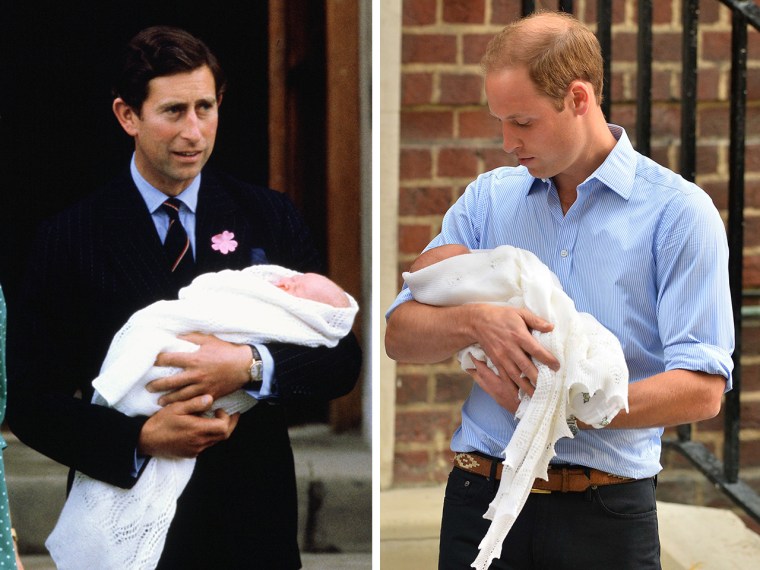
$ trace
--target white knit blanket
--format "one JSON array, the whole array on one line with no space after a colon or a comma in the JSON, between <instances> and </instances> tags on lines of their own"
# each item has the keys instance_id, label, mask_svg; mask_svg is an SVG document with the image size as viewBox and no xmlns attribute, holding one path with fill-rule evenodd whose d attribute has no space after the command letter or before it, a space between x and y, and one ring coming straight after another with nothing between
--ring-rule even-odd
<instances>
[{"instance_id":1,"label":"white knit blanket","mask_svg":"<svg viewBox=\"0 0 760 570\"><path fill-rule=\"evenodd\" d=\"M98 377L93 382L96 392L92 402L116 408L129 416L154 414L160 408L157 402L161 394L148 392L144 386L152 380L178 372L177 368L155 367L154 362L159 352L191 352L200 348L196 344L180 340L175 336L195 332L212 334L223 340L240 344L282 342L310 346L334 346L349 332L358 309L355 300L349 296L350 308L339 308L293 296L274 286L272 282L298 273L275 265L259 265L238 271L229 270L201 275L180 291L178 300L157 302L135 313L114 337ZM153 457L148 463L133 488L125 490L76 472L72 488L55 528L45 543L59 570L90 568L102 570L139 570L155 568L162 552L168 529L176 509L176 501L192 475L195 459ZM215 401L213 408L223 408L230 414L249 410L257 401L241 390Z\"/></svg>"},{"instance_id":2,"label":"white knit blanket","mask_svg":"<svg viewBox=\"0 0 760 570\"><path fill-rule=\"evenodd\" d=\"M516 416L520 420L506 448L501 482L497 493L484 516L492 521L486 535L479 546L480 553L471 566L484 570L500 555L503 541L525 503L535 478L548 479L547 466L555 455L554 446L560 437L573 437L566 420L572 416L597 428L605 427L621 409L628 410L628 371L619 341L591 315L578 312L555 275L531 252L510 246L502 246L492 250L478 251L450 258L412 273L404 272L403 276L416 301L437 306L451 306L475 302L496 302L520 308L526 308L555 326L551 333L533 332L534 337L560 361L558 373L534 360L539 372L536 388L532 398L520 392L521 401ZM480 346L474 344L458 353L463 369L474 368L471 358L485 360L493 367Z\"/></svg>"}]
</instances>

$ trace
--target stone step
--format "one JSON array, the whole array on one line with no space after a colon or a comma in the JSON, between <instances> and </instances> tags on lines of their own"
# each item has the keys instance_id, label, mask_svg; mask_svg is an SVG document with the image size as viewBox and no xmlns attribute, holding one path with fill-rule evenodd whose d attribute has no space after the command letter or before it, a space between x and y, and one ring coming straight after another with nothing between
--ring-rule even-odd
<instances>
[{"instance_id":1,"label":"stone step","mask_svg":"<svg viewBox=\"0 0 760 570\"><path fill-rule=\"evenodd\" d=\"M299 520L299 543L304 554L320 553L316 563L326 562L325 554L370 553L372 541L372 516L371 453L369 445L359 433L332 435L326 425L291 428L291 438L295 459L298 490ZM54 526L65 500L67 469L26 446L10 433L3 432L9 445L4 454L9 498L14 526L18 531L20 552L24 555L45 555L44 542ZM329 563L340 561L339 556Z\"/></svg>"},{"instance_id":2,"label":"stone step","mask_svg":"<svg viewBox=\"0 0 760 570\"><path fill-rule=\"evenodd\" d=\"M760 537L746 526L732 510L669 503L658 501L657 505L661 550L662 570L693 570L700 569L741 570L758 567L760 556ZM437 567L441 513L445 486L389 489L380 493L380 538L379 553L380 567L396 570L414 570Z\"/></svg>"},{"instance_id":3,"label":"stone step","mask_svg":"<svg viewBox=\"0 0 760 570\"><path fill-rule=\"evenodd\" d=\"M359 433L331 434L328 427L323 424L290 429L290 435L294 453L299 501L299 533L301 550L308 552L372 552L372 456L369 443Z\"/></svg>"},{"instance_id":4,"label":"stone step","mask_svg":"<svg viewBox=\"0 0 760 570\"><path fill-rule=\"evenodd\" d=\"M303 570L370 570L372 567L372 557L370 553L320 554L313 554L305 553L301 556ZM26 555L22 557L22 562L25 570L56 570L54 563L48 555Z\"/></svg>"}]
</instances>

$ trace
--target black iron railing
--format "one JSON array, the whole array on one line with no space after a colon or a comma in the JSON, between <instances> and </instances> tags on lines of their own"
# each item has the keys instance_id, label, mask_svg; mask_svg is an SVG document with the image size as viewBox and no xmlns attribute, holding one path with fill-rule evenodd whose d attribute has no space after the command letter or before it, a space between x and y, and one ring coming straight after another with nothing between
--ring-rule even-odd
<instances>
[{"instance_id":1,"label":"black iron railing","mask_svg":"<svg viewBox=\"0 0 760 570\"><path fill-rule=\"evenodd\" d=\"M681 453L712 482L755 520L760 521L760 496L748 485L739 479L741 364L742 315L758 315L758 307L743 307L743 298L754 293L742 290L742 255L731 255L729 263L729 271L735 331L733 389L725 395L723 458L722 462L701 443L691 440L691 425L678 426L676 439L664 438L663 445ZM744 243L744 197L746 92L748 24L760 31L760 7L751 0L718 0L730 9L732 14L729 175L727 236L730 252L742 252ZM687 180L694 181L696 173L697 57L699 0L682 0L682 63L680 173ZM653 0L638 0L636 149L648 156L651 149L652 27ZM610 94L612 52L611 31L612 23L611 4L610 0L597 0L597 34L605 60L604 77L605 91ZM573 13L573 0L558 1L558 10ZM527 15L535 10L535 2L523 0L522 12ZM611 96L602 101L604 115L610 117Z\"/></svg>"}]
</instances>

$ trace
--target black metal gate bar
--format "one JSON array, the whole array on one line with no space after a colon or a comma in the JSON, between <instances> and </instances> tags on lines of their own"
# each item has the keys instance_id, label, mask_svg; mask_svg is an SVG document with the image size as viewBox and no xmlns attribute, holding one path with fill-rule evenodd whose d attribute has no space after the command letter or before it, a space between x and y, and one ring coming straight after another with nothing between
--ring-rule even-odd
<instances>
[{"instance_id":1,"label":"black metal gate bar","mask_svg":"<svg viewBox=\"0 0 760 570\"><path fill-rule=\"evenodd\" d=\"M697 53L698 31L699 0L684 0L682 8L682 52L681 127L680 174L686 179L692 182L696 179L696 122L697 100Z\"/></svg>"},{"instance_id":2,"label":"black metal gate bar","mask_svg":"<svg viewBox=\"0 0 760 570\"><path fill-rule=\"evenodd\" d=\"M682 63L681 112L681 141L679 161L681 175L686 179L693 182L696 177L696 121L697 99L697 51L699 0L684 0L682 7ZM692 424L684 424L677 427L678 436L681 441L691 440Z\"/></svg>"},{"instance_id":3,"label":"black metal gate bar","mask_svg":"<svg viewBox=\"0 0 760 570\"><path fill-rule=\"evenodd\" d=\"M753 0L718 0L720 1L731 9L734 14L737 11L744 15L748 22L753 25L756 29L760 30L760 6L756 5Z\"/></svg>"},{"instance_id":4,"label":"black metal gate bar","mask_svg":"<svg viewBox=\"0 0 760 570\"><path fill-rule=\"evenodd\" d=\"M610 115L612 98L611 87L611 70L612 50L611 33L612 11L611 2L608 0L598 0L597 7L597 24L596 35L600 44L603 60L603 88L602 111L608 122L610 121Z\"/></svg>"},{"instance_id":5,"label":"black metal gate bar","mask_svg":"<svg viewBox=\"0 0 760 570\"><path fill-rule=\"evenodd\" d=\"M736 505L740 507L755 520L760 522L760 496L748 485L741 481L729 481L724 473L724 465L701 443L691 441L679 442L669 440L664 443L682 454L700 471L710 480L718 486Z\"/></svg>"},{"instance_id":6,"label":"black metal gate bar","mask_svg":"<svg viewBox=\"0 0 760 570\"><path fill-rule=\"evenodd\" d=\"M733 309L736 344L733 355L734 365L733 381L734 389L725 396L725 422L724 461L727 481L734 484L738 479L739 457L740 404L739 399L741 391L741 333L742 277L744 212L745 136L747 53L747 18L736 9L732 14L732 61L731 76L729 176L728 225L729 251L735 253L729 257L729 272Z\"/></svg>"},{"instance_id":7,"label":"black metal gate bar","mask_svg":"<svg viewBox=\"0 0 760 570\"><path fill-rule=\"evenodd\" d=\"M724 414L724 433L723 462L719 461L705 446L697 442L664 440L663 444L679 451L730 498L756 520L760 522L760 496L738 478L740 458L740 416L742 328L743 307L742 272L744 233L744 199L746 90L748 23L760 31L760 8L751 1L719 0L730 8L732 13L732 36L731 45L732 57L730 107L729 189L727 234L730 252L728 269L729 273L735 334L733 389L725 395ZM684 0L684 15L690 8L685 5L689 0Z\"/></svg>"},{"instance_id":8,"label":"black metal gate bar","mask_svg":"<svg viewBox=\"0 0 760 570\"><path fill-rule=\"evenodd\" d=\"M535 11L535 2L532 0L522 0L522 16L527 16Z\"/></svg>"},{"instance_id":9,"label":"black metal gate bar","mask_svg":"<svg viewBox=\"0 0 760 570\"><path fill-rule=\"evenodd\" d=\"M573 14L573 0L560 0L559 3L559 10L565 12Z\"/></svg>"},{"instance_id":10,"label":"black metal gate bar","mask_svg":"<svg viewBox=\"0 0 760 570\"><path fill-rule=\"evenodd\" d=\"M637 44L637 88L636 139L636 150L648 157L651 152L651 96L652 74L652 0L638 0L638 26L639 30Z\"/></svg>"}]
</instances>

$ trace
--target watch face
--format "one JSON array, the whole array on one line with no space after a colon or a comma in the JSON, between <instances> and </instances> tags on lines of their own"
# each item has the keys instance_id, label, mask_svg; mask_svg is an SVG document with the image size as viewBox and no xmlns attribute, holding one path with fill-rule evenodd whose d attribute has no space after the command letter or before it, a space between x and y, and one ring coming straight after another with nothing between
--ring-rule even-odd
<instances>
[{"instance_id":1,"label":"watch face","mask_svg":"<svg viewBox=\"0 0 760 570\"><path fill-rule=\"evenodd\" d=\"M255 360L252 364L249 371L252 382L261 382L263 374L263 363L259 360Z\"/></svg>"},{"instance_id":2,"label":"watch face","mask_svg":"<svg viewBox=\"0 0 760 570\"><path fill-rule=\"evenodd\" d=\"M261 383L263 379L263 363L260 355L257 349L253 345L249 345L252 355L252 362L249 371L250 378L252 382L257 382Z\"/></svg>"}]
</instances>

